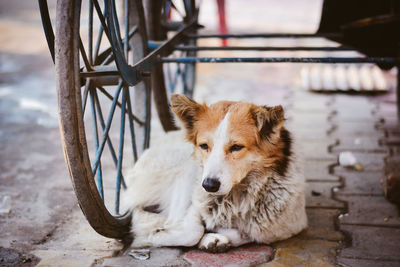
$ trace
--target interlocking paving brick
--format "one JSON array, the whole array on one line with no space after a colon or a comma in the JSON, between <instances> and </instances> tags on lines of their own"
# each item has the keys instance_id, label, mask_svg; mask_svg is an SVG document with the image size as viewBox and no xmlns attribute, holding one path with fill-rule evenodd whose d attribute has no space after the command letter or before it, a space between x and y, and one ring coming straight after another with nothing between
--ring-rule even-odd
<instances>
[{"instance_id":1,"label":"interlocking paving brick","mask_svg":"<svg viewBox=\"0 0 400 267\"><path fill-rule=\"evenodd\" d=\"M341 225L340 229L350 233L352 237L352 242L351 246L342 250L339 255L339 260L341 257L348 258L355 258L377 260L392 260L400 261L399 245L400 235L400 228L395 228L352 225Z\"/></svg>"},{"instance_id":2,"label":"interlocking paving brick","mask_svg":"<svg viewBox=\"0 0 400 267\"><path fill-rule=\"evenodd\" d=\"M335 95L332 105L338 109L348 109L368 112L369 111L377 108L377 105L364 96L356 95Z\"/></svg>"},{"instance_id":3,"label":"interlocking paving brick","mask_svg":"<svg viewBox=\"0 0 400 267\"><path fill-rule=\"evenodd\" d=\"M389 153L390 155L394 155L395 156L400 155L400 145L399 147L395 146L391 146L390 148L389 146Z\"/></svg>"},{"instance_id":4,"label":"interlocking paving brick","mask_svg":"<svg viewBox=\"0 0 400 267\"><path fill-rule=\"evenodd\" d=\"M338 199L348 202L348 214L339 217L341 224L356 224L365 225L388 226L395 226L400 227L400 219L398 209L397 207L389 202L382 196L339 196Z\"/></svg>"},{"instance_id":5,"label":"interlocking paving brick","mask_svg":"<svg viewBox=\"0 0 400 267\"><path fill-rule=\"evenodd\" d=\"M376 138L367 136L351 136L347 137L341 137L337 146L334 146L330 149L333 153L345 151L362 152L377 152L386 153L388 149L384 146L380 145L380 140Z\"/></svg>"},{"instance_id":6,"label":"interlocking paving brick","mask_svg":"<svg viewBox=\"0 0 400 267\"><path fill-rule=\"evenodd\" d=\"M271 258L273 251L272 247L264 245L247 245L237 248L231 249L225 253L216 253L216 254L204 252L199 250L191 250L184 254L184 258L195 267L212 266L218 267L221 266L252 266L263 263L268 262Z\"/></svg>"},{"instance_id":7,"label":"interlocking paving brick","mask_svg":"<svg viewBox=\"0 0 400 267\"><path fill-rule=\"evenodd\" d=\"M395 104L382 102L378 104L378 107L376 112L376 116L386 118L390 117L395 118L397 117L397 108Z\"/></svg>"},{"instance_id":8,"label":"interlocking paving brick","mask_svg":"<svg viewBox=\"0 0 400 267\"><path fill-rule=\"evenodd\" d=\"M379 261L373 260L359 259L345 258L342 257L338 259L338 264L341 266L352 266L356 267L360 266L365 267L396 267L400 266L400 261L393 261L381 260Z\"/></svg>"},{"instance_id":9,"label":"interlocking paving brick","mask_svg":"<svg viewBox=\"0 0 400 267\"><path fill-rule=\"evenodd\" d=\"M397 134L399 133L398 129L399 123L399 121L397 117L397 111L396 114L393 116L377 117L379 118L379 122L377 125L377 129L379 129L385 131L389 131L394 130Z\"/></svg>"},{"instance_id":10,"label":"interlocking paving brick","mask_svg":"<svg viewBox=\"0 0 400 267\"><path fill-rule=\"evenodd\" d=\"M335 191L335 195L339 196L342 195L349 195L353 194L362 195L383 195L383 188L381 183L381 179L383 179L383 175L381 171L376 172L352 172L342 173L341 175L344 179L344 187L339 189L340 190Z\"/></svg>"},{"instance_id":11,"label":"interlocking paving brick","mask_svg":"<svg viewBox=\"0 0 400 267\"><path fill-rule=\"evenodd\" d=\"M310 239L321 239L333 241L338 241L344 239L343 234L339 231L335 230L334 221L340 213L338 209L317 209L311 208L307 209L308 224L308 228L298 235L299 238Z\"/></svg>"},{"instance_id":12,"label":"interlocking paving brick","mask_svg":"<svg viewBox=\"0 0 400 267\"><path fill-rule=\"evenodd\" d=\"M383 169L384 165L384 159L386 155L385 153L367 153L353 152L353 154L357 160L358 163L362 165L363 169L362 173L363 172L376 171L380 171ZM351 168L339 166L335 166L334 169L334 173L337 174L341 174L351 172L359 172Z\"/></svg>"},{"instance_id":13,"label":"interlocking paving brick","mask_svg":"<svg viewBox=\"0 0 400 267\"><path fill-rule=\"evenodd\" d=\"M336 249L340 246L337 242L322 240L311 240L301 239L298 237L293 238L275 243L276 250L274 258L271 262L264 264L258 266L265 267L307 266L335 266Z\"/></svg>"},{"instance_id":14,"label":"interlocking paving brick","mask_svg":"<svg viewBox=\"0 0 400 267\"><path fill-rule=\"evenodd\" d=\"M287 123L286 121L286 126L290 129L295 132L300 131L306 131L311 132L312 136L321 137L325 137L328 131L332 131L332 124L330 121L330 117L332 116L332 112L329 111L325 112L307 112L302 110L298 110L291 108L286 113Z\"/></svg>"},{"instance_id":15,"label":"interlocking paving brick","mask_svg":"<svg viewBox=\"0 0 400 267\"><path fill-rule=\"evenodd\" d=\"M314 136L319 139L326 137L329 132L332 131L333 127L331 123L330 122L326 122L310 121L306 123L293 121L287 121L286 124L287 129L291 130L293 132L297 133L301 133L306 132L307 135ZM303 136L305 135L304 133Z\"/></svg>"},{"instance_id":16,"label":"interlocking paving brick","mask_svg":"<svg viewBox=\"0 0 400 267\"><path fill-rule=\"evenodd\" d=\"M306 191L306 207L313 208L344 208L344 203L336 200L332 199L332 188L340 186L340 183L334 182L307 182Z\"/></svg>"},{"instance_id":17,"label":"interlocking paving brick","mask_svg":"<svg viewBox=\"0 0 400 267\"><path fill-rule=\"evenodd\" d=\"M374 122L378 120L378 117L374 114L372 109L365 108L358 108L353 106L353 103L351 103L345 106L337 106L337 109L335 109L335 113L334 120L339 123L344 122L368 122L373 124ZM335 104L332 105L335 106Z\"/></svg>"},{"instance_id":18,"label":"interlocking paving brick","mask_svg":"<svg viewBox=\"0 0 400 267\"><path fill-rule=\"evenodd\" d=\"M310 160L321 161L327 161L327 160L331 161L335 161L337 157L337 156L333 154L328 151L328 142L327 144L324 140L322 141L318 141L310 142L306 143L301 146L301 152L303 156L306 161Z\"/></svg>"},{"instance_id":19,"label":"interlocking paving brick","mask_svg":"<svg viewBox=\"0 0 400 267\"><path fill-rule=\"evenodd\" d=\"M292 98L298 101L313 101L322 102L326 104L327 105L331 105L334 100L334 97L329 95L324 94L320 94L304 90L292 90L291 93Z\"/></svg>"},{"instance_id":20,"label":"interlocking paving brick","mask_svg":"<svg viewBox=\"0 0 400 267\"><path fill-rule=\"evenodd\" d=\"M146 260L138 260L129 255L125 255L111 258L106 258L103 262L101 266L104 267L135 266L149 267L156 266L189 266L191 265L180 257L182 253L180 249L170 248L151 248L150 258ZM130 249L129 248L125 254L129 253Z\"/></svg>"},{"instance_id":21,"label":"interlocking paving brick","mask_svg":"<svg viewBox=\"0 0 400 267\"><path fill-rule=\"evenodd\" d=\"M326 128L309 129L305 127L300 127L294 128L290 125L288 125L288 129L292 132L294 137L298 140L314 141L315 140L336 140L336 138L332 137L327 137L329 132L330 132L334 129L334 125L330 125L329 128L324 129Z\"/></svg>"},{"instance_id":22,"label":"interlocking paving brick","mask_svg":"<svg viewBox=\"0 0 400 267\"><path fill-rule=\"evenodd\" d=\"M296 99L297 100L293 102L292 108L294 111L311 112L319 112L324 113L322 112L330 113L331 111L330 107L328 107L327 102L321 101L312 101L311 99L309 100L303 100L303 101Z\"/></svg>"},{"instance_id":23,"label":"interlocking paving brick","mask_svg":"<svg viewBox=\"0 0 400 267\"><path fill-rule=\"evenodd\" d=\"M39 267L62 266L91 266L96 259L100 258L105 255L99 251L95 252L91 251L65 251L58 249L50 249L46 250L36 250L34 255L41 259L37 266ZM0 266L2 266L1 263L0 261Z\"/></svg>"},{"instance_id":24,"label":"interlocking paving brick","mask_svg":"<svg viewBox=\"0 0 400 267\"><path fill-rule=\"evenodd\" d=\"M379 117L375 116L370 113L362 112L353 112L356 111L350 108L347 110L338 110L338 113L333 117L332 121L339 125L344 122L350 123L355 122L355 123L360 122L371 123L373 126L378 120L379 122Z\"/></svg>"},{"instance_id":25,"label":"interlocking paving brick","mask_svg":"<svg viewBox=\"0 0 400 267\"><path fill-rule=\"evenodd\" d=\"M380 117L379 119L379 123L377 124L377 128L381 130L386 130L390 131L392 129L398 129L399 123L399 121L397 117L397 111L395 116L385 117Z\"/></svg>"},{"instance_id":26,"label":"interlocking paving brick","mask_svg":"<svg viewBox=\"0 0 400 267\"><path fill-rule=\"evenodd\" d=\"M330 114L324 113L317 113L301 112L294 110L289 110L286 114L287 122L295 125L306 126L316 128L320 128L329 123Z\"/></svg>"},{"instance_id":27,"label":"interlocking paving brick","mask_svg":"<svg viewBox=\"0 0 400 267\"><path fill-rule=\"evenodd\" d=\"M355 137L362 136L366 136L375 137L378 139L383 138L383 133L382 133L376 128L375 124L369 123L371 122L365 122L359 121L357 122L336 122L334 123L336 127L330 134L332 136L340 138L340 137L344 137L355 136Z\"/></svg>"},{"instance_id":28,"label":"interlocking paving brick","mask_svg":"<svg viewBox=\"0 0 400 267\"><path fill-rule=\"evenodd\" d=\"M400 136L398 135L392 135L390 136L389 136L385 138L383 138L382 143L387 146L400 146Z\"/></svg>"},{"instance_id":29,"label":"interlocking paving brick","mask_svg":"<svg viewBox=\"0 0 400 267\"><path fill-rule=\"evenodd\" d=\"M389 124L383 124L378 127L381 131L385 131L386 135L386 136L383 137L399 136L400 134L400 130L398 122L396 125L395 122L392 126L392 124L388 125Z\"/></svg>"},{"instance_id":30,"label":"interlocking paving brick","mask_svg":"<svg viewBox=\"0 0 400 267\"><path fill-rule=\"evenodd\" d=\"M339 177L331 174L330 175L329 170L330 166L336 163L336 161L326 161L308 160L304 160L304 172L306 180L311 181L329 181L334 182L339 181Z\"/></svg>"}]
</instances>

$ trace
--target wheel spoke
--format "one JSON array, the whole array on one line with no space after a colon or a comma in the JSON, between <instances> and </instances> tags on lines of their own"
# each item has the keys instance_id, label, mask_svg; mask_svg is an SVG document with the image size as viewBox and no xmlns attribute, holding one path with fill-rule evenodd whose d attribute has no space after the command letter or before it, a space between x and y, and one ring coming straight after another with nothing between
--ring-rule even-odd
<instances>
[{"instance_id":1,"label":"wheel spoke","mask_svg":"<svg viewBox=\"0 0 400 267\"><path fill-rule=\"evenodd\" d=\"M121 179L122 174L123 152L124 143L125 129L125 119L126 97L126 92L127 90L125 86L124 86L122 94L122 100L121 115L120 136L118 160L117 169L116 193L115 206L115 210L116 214L119 214L120 197Z\"/></svg>"},{"instance_id":2,"label":"wheel spoke","mask_svg":"<svg viewBox=\"0 0 400 267\"><path fill-rule=\"evenodd\" d=\"M103 33L104 31L102 26L100 26L100 27L96 43L95 48L94 61L95 65L98 65L98 61L100 46L102 39Z\"/></svg>"},{"instance_id":3,"label":"wheel spoke","mask_svg":"<svg viewBox=\"0 0 400 267\"><path fill-rule=\"evenodd\" d=\"M150 144L150 140L151 112L151 88L149 84L145 85L146 89L145 110L146 108L145 115L145 123L144 130L145 136L144 145L144 149L145 149L149 148ZM145 83L147 83L147 81L142 81Z\"/></svg>"},{"instance_id":4,"label":"wheel spoke","mask_svg":"<svg viewBox=\"0 0 400 267\"><path fill-rule=\"evenodd\" d=\"M141 126L145 125L143 124L145 123L138 118L131 112L128 112L128 114L130 118L130 119L135 121ZM99 86L98 85L99 90L108 98L111 100L113 100L113 98L103 87ZM117 101L117 106L121 108L121 103Z\"/></svg>"},{"instance_id":5,"label":"wheel spoke","mask_svg":"<svg viewBox=\"0 0 400 267\"><path fill-rule=\"evenodd\" d=\"M137 160L137 154L136 143L136 139L134 127L134 123L132 119L129 119L130 132L131 138L132 147L132 151L134 158L134 162L138 161ZM128 89L127 94L127 102L128 114L132 114L132 106L131 104L130 93Z\"/></svg>"},{"instance_id":6,"label":"wheel spoke","mask_svg":"<svg viewBox=\"0 0 400 267\"><path fill-rule=\"evenodd\" d=\"M190 1L192 0L185 0L183 1L184 5L185 13L185 18L187 18L190 14L191 16L191 12L190 7L191 9Z\"/></svg>"},{"instance_id":7,"label":"wheel spoke","mask_svg":"<svg viewBox=\"0 0 400 267\"><path fill-rule=\"evenodd\" d=\"M84 62L85 66L87 70L88 71L92 71L92 68L90 64L85 50L81 39L79 36L79 46L82 58Z\"/></svg>"},{"instance_id":8,"label":"wheel spoke","mask_svg":"<svg viewBox=\"0 0 400 267\"><path fill-rule=\"evenodd\" d=\"M107 12L107 6L105 3L104 12L104 16L103 13L102 14L101 9L97 0L92 0L95 8L102 27L108 39L110 44L111 44L111 39L109 35L109 31L107 25L105 21L105 15Z\"/></svg>"},{"instance_id":9,"label":"wheel spoke","mask_svg":"<svg viewBox=\"0 0 400 267\"><path fill-rule=\"evenodd\" d=\"M173 84L172 86L173 80L171 66L173 64L166 64L167 72L168 81L169 89L170 93L173 93L174 89L173 91Z\"/></svg>"},{"instance_id":10,"label":"wheel spoke","mask_svg":"<svg viewBox=\"0 0 400 267\"><path fill-rule=\"evenodd\" d=\"M111 63L114 59L111 46L101 53L98 57L98 62L95 63L102 65L107 65ZM128 41L132 38L137 31L138 29L138 27L136 25L132 27L128 35ZM129 41L128 43L128 48L129 52L131 48L129 45ZM122 41L125 43L126 42L126 38L125 37Z\"/></svg>"},{"instance_id":11,"label":"wheel spoke","mask_svg":"<svg viewBox=\"0 0 400 267\"><path fill-rule=\"evenodd\" d=\"M118 86L112 103L107 121L105 129L103 133L99 147L96 151L96 156L94 162L92 166L92 171L95 176L97 168L97 167L99 163L102 153L104 149L105 142L106 142L111 125L116 106L117 100L120 94L122 87L123 84L121 80Z\"/></svg>"},{"instance_id":12,"label":"wheel spoke","mask_svg":"<svg viewBox=\"0 0 400 267\"><path fill-rule=\"evenodd\" d=\"M183 89L183 94L187 95L188 90L187 85L187 80L186 82L187 76L187 68L186 63L184 67L183 65L183 69L182 73L181 78Z\"/></svg>"},{"instance_id":13,"label":"wheel spoke","mask_svg":"<svg viewBox=\"0 0 400 267\"><path fill-rule=\"evenodd\" d=\"M83 110L82 114L86 113L85 112L85 110L87 102L89 89L91 81L91 79L87 79L85 85L85 90L84 88L82 103L83 101Z\"/></svg>"},{"instance_id":14,"label":"wheel spoke","mask_svg":"<svg viewBox=\"0 0 400 267\"><path fill-rule=\"evenodd\" d=\"M99 54L100 46L102 39L102 38L104 31L103 24L101 23L99 27L99 30L96 42L94 54L94 61L96 64ZM102 15L104 18L106 10L106 9L105 8ZM93 1L90 2L93 4Z\"/></svg>"},{"instance_id":15,"label":"wheel spoke","mask_svg":"<svg viewBox=\"0 0 400 267\"><path fill-rule=\"evenodd\" d=\"M168 21L170 15L171 9L171 1L169 0L165 0L163 5L164 9L164 11L162 15L165 16L161 19L166 22L167 21Z\"/></svg>"},{"instance_id":16,"label":"wheel spoke","mask_svg":"<svg viewBox=\"0 0 400 267\"><path fill-rule=\"evenodd\" d=\"M172 8L176 11L179 16L183 19L184 17L183 13L179 10L173 2L172 0L169 1Z\"/></svg>"},{"instance_id":17,"label":"wheel spoke","mask_svg":"<svg viewBox=\"0 0 400 267\"><path fill-rule=\"evenodd\" d=\"M100 124L104 133L105 130L105 124L103 114L101 109L100 102L98 96L97 91L94 91L95 100L97 111L98 116ZM107 142L115 167L117 167L117 159L114 147L110 138L107 135ZM125 190L126 186L123 175L122 177L121 175L121 177L122 184Z\"/></svg>"},{"instance_id":18,"label":"wheel spoke","mask_svg":"<svg viewBox=\"0 0 400 267\"><path fill-rule=\"evenodd\" d=\"M173 80L173 82L171 84L171 93L175 92L176 87L179 79L179 77L182 72L181 68L181 64L179 63L178 62L177 67Z\"/></svg>"},{"instance_id":19,"label":"wheel spoke","mask_svg":"<svg viewBox=\"0 0 400 267\"><path fill-rule=\"evenodd\" d=\"M92 86L90 86L90 92L91 106L93 126L94 136L94 140L95 150L97 150L99 146L99 139L97 121L96 111L95 104L95 100L94 96L95 88L92 88ZM104 195L103 186L102 171L101 162L100 160L97 169L97 182L98 190L103 201L104 203Z\"/></svg>"}]
</instances>

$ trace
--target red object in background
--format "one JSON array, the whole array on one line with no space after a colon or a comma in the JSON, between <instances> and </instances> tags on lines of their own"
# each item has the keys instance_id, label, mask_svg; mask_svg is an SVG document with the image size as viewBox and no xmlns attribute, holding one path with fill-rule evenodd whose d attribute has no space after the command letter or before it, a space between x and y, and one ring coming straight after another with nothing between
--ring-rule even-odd
<instances>
[{"instance_id":1,"label":"red object in background","mask_svg":"<svg viewBox=\"0 0 400 267\"><path fill-rule=\"evenodd\" d=\"M218 11L219 21L219 33L222 34L227 34L228 32L225 16L225 0L217 0ZM222 46L227 46L227 39L221 39Z\"/></svg>"}]
</instances>

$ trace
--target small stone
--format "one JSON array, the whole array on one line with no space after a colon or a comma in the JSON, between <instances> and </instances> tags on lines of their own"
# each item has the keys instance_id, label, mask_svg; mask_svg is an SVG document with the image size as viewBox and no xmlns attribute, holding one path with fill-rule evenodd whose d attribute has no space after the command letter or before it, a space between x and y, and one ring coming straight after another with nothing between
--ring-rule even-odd
<instances>
[{"instance_id":1,"label":"small stone","mask_svg":"<svg viewBox=\"0 0 400 267\"><path fill-rule=\"evenodd\" d=\"M7 214L11 213L11 200L10 196L7 195L3 197L0 203L0 214Z\"/></svg>"},{"instance_id":2,"label":"small stone","mask_svg":"<svg viewBox=\"0 0 400 267\"><path fill-rule=\"evenodd\" d=\"M131 250L131 253L130 251L129 255L138 260L146 260L150 258L150 250L148 249L133 249L135 250Z\"/></svg>"},{"instance_id":3,"label":"small stone","mask_svg":"<svg viewBox=\"0 0 400 267\"><path fill-rule=\"evenodd\" d=\"M358 171L363 171L363 166L360 164L355 164L354 167L355 170Z\"/></svg>"},{"instance_id":4,"label":"small stone","mask_svg":"<svg viewBox=\"0 0 400 267\"><path fill-rule=\"evenodd\" d=\"M390 220L388 219L390 218L386 217L384 218L384 222L386 222Z\"/></svg>"},{"instance_id":5,"label":"small stone","mask_svg":"<svg viewBox=\"0 0 400 267\"><path fill-rule=\"evenodd\" d=\"M321 194L322 193L312 190L311 192L312 196L320 196Z\"/></svg>"},{"instance_id":6,"label":"small stone","mask_svg":"<svg viewBox=\"0 0 400 267\"><path fill-rule=\"evenodd\" d=\"M349 167L354 166L357 162L357 161L353 153L349 151L344 151L339 154L339 164L344 167Z\"/></svg>"}]
</instances>

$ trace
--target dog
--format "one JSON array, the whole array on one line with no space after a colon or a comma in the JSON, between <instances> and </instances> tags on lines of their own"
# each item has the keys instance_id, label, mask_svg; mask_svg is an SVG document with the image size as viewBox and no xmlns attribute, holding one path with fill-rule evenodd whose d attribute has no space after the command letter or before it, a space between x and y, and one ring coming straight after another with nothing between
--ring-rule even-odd
<instances>
[{"instance_id":1,"label":"dog","mask_svg":"<svg viewBox=\"0 0 400 267\"><path fill-rule=\"evenodd\" d=\"M223 252L230 248L253 242L266 244L285 239L297 234L307 227L307 220L305 209L304 177L295 150L290 132L284 126L284 111L282 106L269 107L256 105L246 102L237 102L223 101L210 105L200 104L183 95L173 94L171 98L172 109L181 123L183 131L167 133L163 140L146 151L137 162L128 177L128 188L123 197L125 203L132 211L132 221L133 247L188 246L197 246L201 249L211 252Z\"/></svg>"}]
</instances>

